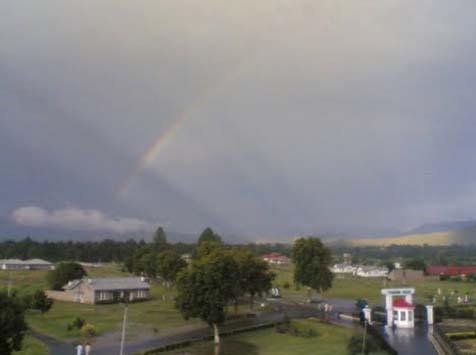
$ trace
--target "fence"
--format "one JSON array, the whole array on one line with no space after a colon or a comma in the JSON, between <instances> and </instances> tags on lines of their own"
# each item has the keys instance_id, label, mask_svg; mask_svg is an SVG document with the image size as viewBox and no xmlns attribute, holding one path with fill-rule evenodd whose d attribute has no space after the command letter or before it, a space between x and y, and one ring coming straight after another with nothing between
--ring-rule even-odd
<instances>
[{"instance_id":1,"label":"fence","mask_svg":"<svg viewBox=\"0 0 476 355\"><path fill-rule=\"evenodd\" d=\"M213 335L206 335L184 341L168 344L158 348L145 351L140 354L145 355L154 355L159 354L164 352L178 349L186 347L198 342L209 341L213 340ZM261 324L245 327L237 328L220 332L220 337L225 337L246 332L274 327L283 322L273 322L269 323Z\"/></svg>"}]
</instances>

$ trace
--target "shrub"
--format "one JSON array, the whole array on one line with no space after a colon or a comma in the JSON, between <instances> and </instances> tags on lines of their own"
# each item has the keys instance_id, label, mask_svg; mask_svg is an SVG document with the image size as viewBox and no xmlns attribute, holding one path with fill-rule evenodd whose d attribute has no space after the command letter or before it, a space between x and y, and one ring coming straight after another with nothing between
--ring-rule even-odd
<instances>
[{"instance_id":1,"label":"shrub","mask_svg":"<svg viewBox=\"0 0 476 355\"><path fill-rule=\"evenodd\" d=\"M289 289L290 287L290 283L287 281L283 283L283 288L285 289Z\"/></svg>"},{"instance_id":2,"label":"shrub","mask_svg":"<svg viewBox=\"0 0 476 355\"><path fill-rule=\"evenodd\" d=\"M347 347L349 355L358 355L362 354L363 338L363 334L354 334L350 339ZM373 352L377 352L381 350L375 338L371 335L367 333L365 345L365 350L364 354L368 354Z\"/></svg>"},{"instance_id":3,"label":"shrub","mask_svg":"<svg viewBox=\"0 0 476 355\"><path fill-rule=\"evenodd\" d=\"M299 323L295 322L284 322L276 326L276 332L283 334L289 334L293 336L307 338L315 337L319 334L312 325Z\"/></svg>"},{"instance_id":4,"label":"shrub","mask_svg":"<svg viewBox=\"0 0 476 355\"><path fill-rule=\"evenodd\" d=\"M83 319L79 317L75 318L71 324L73 328L81 329L86 323L87 322Z\"/></svg>"},{"instance_id":5,"label":"shrub","mask_svg":"<svg viewBox=\"0 0 476 355\"><path fill-rule=\"evenodd\" d=\"M97 331L96 330L92 324L87 323L83 325L80 331L81 335L84 337L88 338L93 337L97 335Z\"/></svg>"},{"instance_id":6,"label":"shrub","mask_svg":"<svg viewBox=\"0 0 476 355\"><path fill-rule=\"evenodd\" d=\"M43 290L37 290L33 295L30 305L31 305L31 308L39 310L43 314L49 311L51 308L54 302L51 298L47 297L47 296Z\"/></svg>"}]
</instances>

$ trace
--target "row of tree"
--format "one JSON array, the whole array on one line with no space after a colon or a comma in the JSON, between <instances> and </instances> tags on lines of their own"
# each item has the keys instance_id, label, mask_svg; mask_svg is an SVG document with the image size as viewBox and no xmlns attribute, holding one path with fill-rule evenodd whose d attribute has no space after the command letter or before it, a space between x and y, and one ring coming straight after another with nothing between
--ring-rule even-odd
<instances>
[{"instance_id":1,"label":"row of tree","mask_svg":"<svg viewBox=\"0 0 476 355\"><path fill-rule=\"evenodd\" d=\"M132 239L121 241L109 239L104 239L100 241L36 241L28 237L22 240L15 241L9 240L0 241L0 259L16 258L23 259L41 258L54 262L73 260L88 262L116 262L121 263L130 261L137 249L147 249L154 241L150 242L143 239L138 240ZM242 244L258 255L273 252L277 252L289 256L291 251L291 245L278 243L274 244L261 244L250 243ZM187 243L179 242L177 243L167 243L168 248L173 250L179 254L192 253L196 246L196 243Z\"/></svg>"}]
</instances>

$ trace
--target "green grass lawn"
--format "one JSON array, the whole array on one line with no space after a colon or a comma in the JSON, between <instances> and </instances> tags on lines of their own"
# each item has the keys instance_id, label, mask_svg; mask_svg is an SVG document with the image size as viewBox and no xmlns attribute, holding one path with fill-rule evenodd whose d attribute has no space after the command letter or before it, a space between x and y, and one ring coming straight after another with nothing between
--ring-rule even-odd
<instances>
[{"instance_id":1,"label":"green grass lawn","mask_svg":"<svg viewBox=\"0 0 476 355\"><path fill-rule=\"evenodd\" d=\"M46 346L41 342L29 336L26 336L23 341L22 348L22 350L17 352L13 352L13 355L46 355L48 354L48 350Z\"/></svg>"},{"instance_id":2,"label":"green grass lawn","mask_svg":"<svg viewBox=\"0 0 476 355\"><path fill-rule=\"evenodd\" d=\"M384 281L381 279L361 278L349 276L337 276L334 280L332 288L323 294L324 297L333 297L353 299L364 298L368 299L373 304L381 304L383 299L380 293L381 288L386 287L402 286L390 281ZM476 296L476 283L448 281L437 281L428 280L408 285L416 288L416 298L419 303L428 303L431 297L437 293L438 288L442 289L442 294L449 296L451 303L455 303L458 295L463 296L467 291L471 296ZM273 270L277 275L275 282L280 288L284 297L302 298L306 298L306 288L296 290L293 283L293 265L284 265L282 266L273 266ZM283 287L287 282L290 286L287 290ZM441 303L441 297L438 302ZM451 295L452 291L455 294Z\"/></svg>"},{"instance_id":3,"label":"green grass lawn","mask_svg":"<svg viewBox=\"0 0 476 355\"><path fill-rule=\"evenodd\" d=\"M306 338L277 333L274 328L270 328L223 338L220 348L220 354L225 355L287 355L291 354L296 355L307 355L311 354L326 355L334 355L347 354L347 345L350 338L357 330L326 324L312 320L302 320L300 321L292 321L296 324L303 325L307 327L311 327L317 331L318 337ZM177 355L181 354L198 355L205 355L214 354L214 344L210 342L208 343L200 343L169 354Z\"/></svg>"},{"instance_id":4,"label":"green grass lawn","mask_svg":"<svg viewBox=\"0 0 476 355\"><path fill-rule=\"evenodd\" d=\"M31 310L27 312L27 321L30 327L43 333L59 338L77 338L79 334L78 330L68 331L66 326L79 316L93 325L100 334L111 331L120 331L123 317L123 306L118 304L100 305L93 305L56 301L49 312L42 316L38 311ZM128 311L128 324L127 333L129 338L148 332L155 334L168 334L173 332L175 328L185 326L194 327L203 324L197 320L186 321L175 308L173 298L176 292L172 289L164 287L154 282L151 288L151 300L130 304ZM46 271L16 271L11 273L13 288L21 295L33 292L38 289L46 289ZM88 275L92 277L119 276L129 276L129 274L122 272L119 264L105 264L100 268L87 268ZM8 281L8 272L0 270L0 289L5 289Z\"/></svg>"}]
</instances>

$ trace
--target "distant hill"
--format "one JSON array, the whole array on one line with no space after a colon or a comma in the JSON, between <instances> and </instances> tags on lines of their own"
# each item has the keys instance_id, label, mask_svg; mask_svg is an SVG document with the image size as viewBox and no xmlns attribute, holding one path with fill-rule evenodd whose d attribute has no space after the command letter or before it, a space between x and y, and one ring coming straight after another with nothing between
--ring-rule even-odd
<instances>
[{"instance_id":1,"label":"distant hill","mask_svg":"<svg viewBox=\"0 0 476 355\"><path fill-rule=\"evenodd\" d=\"M463 224L453 225L454 228L450 230L442 230L427 232L413 232L403 235L391 237L375 238L362 238L339 242L345 245L356 246L378 246L401 245L423 245L425 244L434 246L439 245L476 245L476 225L470 224L463 226ZM426 230L423 227L422 230Z\"/></svg>"},{"instance_id":2,"label":"distant hill","mask_svg":"<svg viewBox=\"0 0 476 355\"><path fill-rule=\"evenodd\" d=\"M410 234L430 233L437 232L450 231L461 230L471 228L476 228L476 220L471 220L467 221L454 221L435 223L429 224L425 224L419 227L406 232L405 235Z\"/></svg>"}]
</instances>

